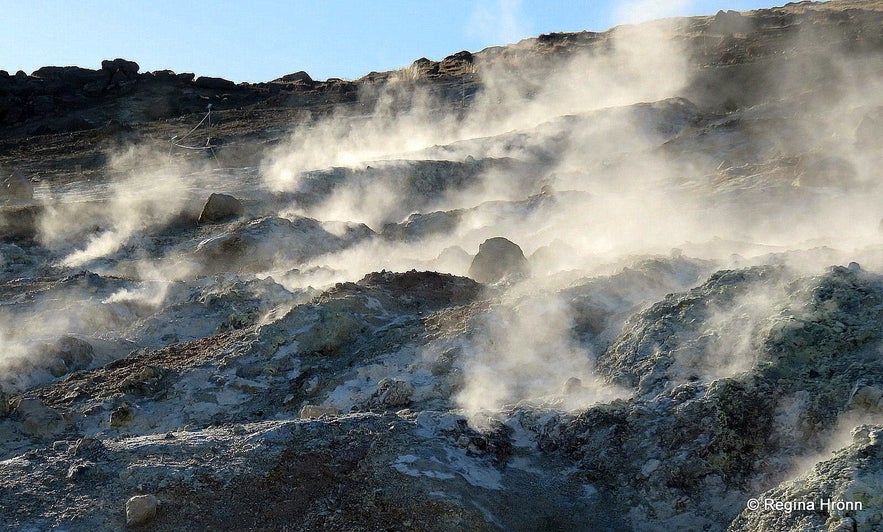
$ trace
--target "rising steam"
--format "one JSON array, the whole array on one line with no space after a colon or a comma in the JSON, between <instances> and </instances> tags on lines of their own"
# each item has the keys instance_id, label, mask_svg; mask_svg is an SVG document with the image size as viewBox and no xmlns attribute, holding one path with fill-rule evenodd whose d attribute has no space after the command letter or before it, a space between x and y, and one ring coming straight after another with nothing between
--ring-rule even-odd
<instances>
[{"instance_id":1,"label":"rising steam","mask_svg":"<svg viewBox=\"0 0 883 532\"><path fill-rule=\"evenodd\" d=\"M878 58L815 46L821 36L802 30L783 48L800 60L773 63L757 80L765 96L736 111L722 96L698 82L704 74L690 36L696 29L684 18L623 26L593 37L594 43L575 55L526 53L532 43L520 43L507 53L479 53L472 68L480 90L464 81L450 81L463 97L455 104L412 75L392 76L387 82L364 83L358 103L319 117L302 117L261 162L262 189L247 193L283 199L272 214L291 220L314 217L333 236L344 240L354 227L368 235L339 251L315 253L299 264L286 257L251 273L277 280L293 291L353 279L375 270L433 269L463 275L483 239L501 235L521 245L536 275L514 289L497 308L475 319L475 330L460 360L467 380L456 400L465 410L496 409L513 402L557 397L572 409L625 393L605 386L595 371L597 353L573 333L574 309L561 303L558 293L574 280L622 270L647 255L669 256L673 247L723 268L775 261L816 273L833 259L860 260L869 268L883 267L883 255L876 247L881 189L877 182L880 154L862 145L855 132L869 112L883 105ZM162 250L148 255L152 235L193 203L193 192L219 186L204 166L169 167L166 154L133 147L111 156L109 170L118 176L101 204L83 201L47 206L38 239L58 256L57 266L120 274L119 261L129 261L131 276L166 282L197 274L199 261ZM730 350L726 365L720 353L705 351L700 361L680 361L716 369L711 378L728 376L752 367L750 338L738 336L756 328L732 325L759 322L778 309L761 293L720 311L708 324L728 332L713 348ZM141 300L160 306L166 291L158 287L128 287L104 298L98 307ZM462 182L448 188L413 162L429 160L461 164ZM193 245L240 229L224 226L193 236ZM619 15L630 23L648 13L641 1ZM391 228L408 225L424 231L414 238L395 236ZM618 313L634 312L649 301L634 301ZM568 394L563 388L571 377L582 382ZM435 213L431 222L419 216ZM10 345L8 331L0 339Z\"/></svg>"}]
</instances>

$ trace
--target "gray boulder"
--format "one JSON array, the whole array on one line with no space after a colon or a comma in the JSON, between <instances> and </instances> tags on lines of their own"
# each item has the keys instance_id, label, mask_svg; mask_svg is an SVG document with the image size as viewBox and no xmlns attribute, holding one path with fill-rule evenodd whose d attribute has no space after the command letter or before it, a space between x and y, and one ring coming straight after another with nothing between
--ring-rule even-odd
<instances>
[{"instance_id":1,"label":"gray boulder","mask_svg":"<svg viewBox=\"0 0 883 532\"><path fill-rule=\"evenodd\" d=\"M494 237L487 240L480 245L478 253L473 260L468 273L469 277L481 283L494 283L506 277L519 277L527 275L529 271L529 265L520 247L504 237Z\"/></svg>"},{"instance_id":2,"label":"gray boulder","mask_svg":"<svg viewBox=\"0 0 883 532\"><path fill-rule=\"evenodd\" d=\"M198 219L198 223L202 224L211 223L219 223L244 214L244 208L241 202L233 196L222 194L212 193L209 197Z\"/></svg>"},{"instance_id":3,"label":"gray boulder","mask_svg":"<svg viewBox=\"0 0 883 532\"><path fill-rule=\"evenodd\" d=\"M372 399L374 403L387 407L402 407L407 406L411 403L415 390L414 386L409 382L397 379L385 378L379 382L377 391L373 394Z\"/></svg>"},{"instance_id":4,"label":"gray boulder","mask_svg":"<svg viewBox=\"0 0 883 532\"><path fill-rule=\"evenodd\" d=\"M151 494L134 496L128 499L125 506L126 514L126 525L130 527L140 526L150 522L155 518L159 504L158 498Z\"/></svg>"}]
</instances>

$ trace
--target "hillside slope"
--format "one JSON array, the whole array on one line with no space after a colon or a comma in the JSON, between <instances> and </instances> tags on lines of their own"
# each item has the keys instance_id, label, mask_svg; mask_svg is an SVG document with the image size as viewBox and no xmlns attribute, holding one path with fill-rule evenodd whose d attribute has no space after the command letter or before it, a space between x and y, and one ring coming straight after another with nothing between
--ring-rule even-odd
<instances>
[{"instance_id":1,"label":"hillside slope","mask_svg":"<svg viewBox=\"0 0 883 532\"><path fill-rule=\"evenodd\" d=\"M617 27L602 33L557 33L473 53L465 52L354 80L315 81L302 71L267 83L245 84L169 72L142 73L133 61L108 60L97 70L54 66L0 77L0 177L5 178L0 233L0 521L10 529L279 530L878 530L883 512L883 250L880 170L883 147L883 1L834 1Z\"/></svg>"}]
</instances>

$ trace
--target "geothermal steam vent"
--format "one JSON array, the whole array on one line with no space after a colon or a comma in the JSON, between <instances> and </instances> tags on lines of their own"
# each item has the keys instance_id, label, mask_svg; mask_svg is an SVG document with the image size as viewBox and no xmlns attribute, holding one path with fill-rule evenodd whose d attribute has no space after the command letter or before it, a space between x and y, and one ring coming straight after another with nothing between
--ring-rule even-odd
<instances>
[{"instance_id":1,"label":"geothermal steam vent","mask_svg":"<svg viewBox=\"0 0 883 532\"><path fill-rule=\"evenodd\" d=\"M50 67L0 77L0 529L18 531L221 530L376 531L883 531L883 233L883 0L834 0L626 25L605 32L549 33L505 47L456 54L354 79L317 80L302 71L257 84L168 71L143 72L131 60L106 61L101 69ZM648 2L629 0L624 11L645 13ZM276 2L270 16L277 18L290 2ZM506 2L516 12L532 3ZM216 23L214 3L204 22Z\"/></svg>"}]
</instances>

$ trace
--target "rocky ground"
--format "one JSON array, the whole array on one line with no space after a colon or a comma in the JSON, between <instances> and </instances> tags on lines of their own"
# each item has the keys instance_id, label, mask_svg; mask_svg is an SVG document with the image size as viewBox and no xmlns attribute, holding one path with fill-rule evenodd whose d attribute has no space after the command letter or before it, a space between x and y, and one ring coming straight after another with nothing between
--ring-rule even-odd
<instances>
[{"instance_id":1,"label":"rocky ground","mask_svg":"<svg viewBox=\"0 0 883 532\"><path fill-rule=\"evenodd\" d=\"M501 530L883 530L883 241L880 237L883 112L883 2L838 0L619 27L603 33L552 34L474 53L465 52L354 80L315 81L302 71L264 84L244 84L165 71L142 74L132 61L108 60L97 70L50 66L29 74L0 72L0 168L4 191L0 219L0 521L11 530Z\"/></svg>"}]
</instances>

